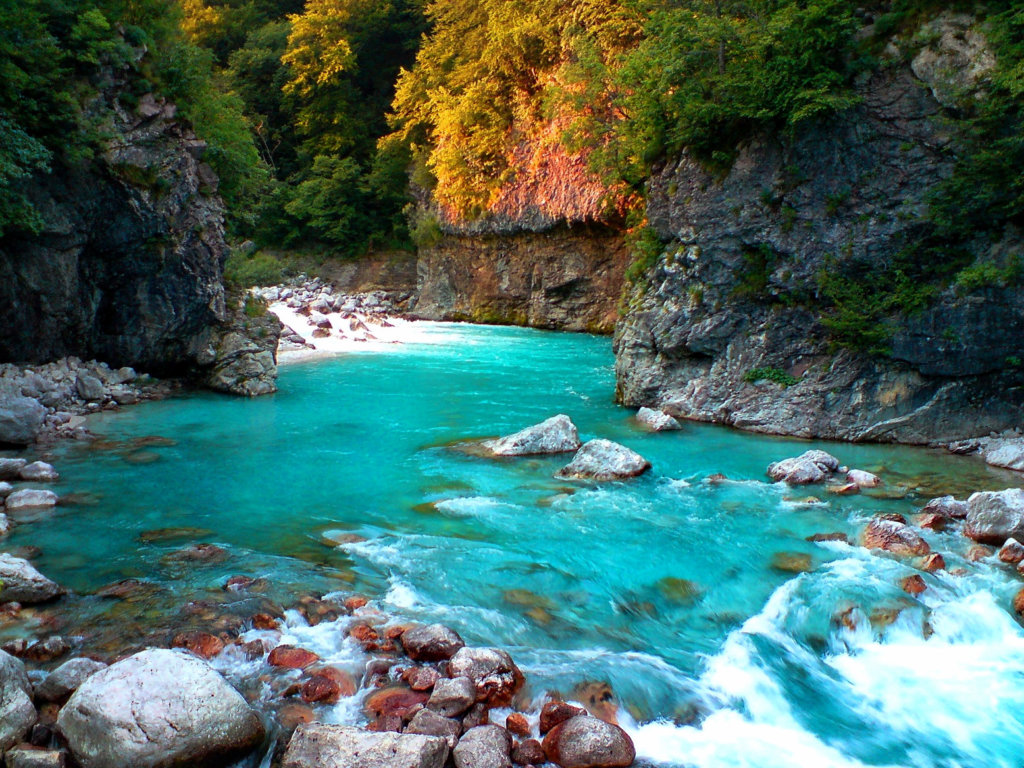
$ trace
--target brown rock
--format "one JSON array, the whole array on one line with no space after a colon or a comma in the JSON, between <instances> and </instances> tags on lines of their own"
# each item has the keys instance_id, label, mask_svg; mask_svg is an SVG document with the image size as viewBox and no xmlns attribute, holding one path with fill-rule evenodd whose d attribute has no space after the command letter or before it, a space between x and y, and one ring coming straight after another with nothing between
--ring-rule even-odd
<instances>
[{"instance_id":1,"label":"brown rock","mask_svg":"<svg viewBox=\"0 0 1024 768\"><path fill-rule=\"evenodd\" d=\"M1015 565L1024 561L1024 546L1014 538L1009 538L1003 545L999 551L998 556L1001 561L1013 565Z\"/></svg>"},{"instance_id":2,"label":"brown rock","mask_svg":"<svg viewBox=\"0 0 1024 768\"><path fill-rule=\"evenodd\" d=\"M836 532L832 532L828 533L820 533L811 535L806 538L806 541L817 543L820 542L825 542L838 541L849 544L850 542L849 538L846 533Z\"/></svg>"},{"instance_id":3,"label":"brown rock","mask_svg":"<svg viewBox=\"0 0 1024 768\"><path fill-rule=\"evenodd\" d=\"M401 637L403 647L408 656L415 661L444 661L450 659L466 645L457 632L441 624L432 625L412 627L404 632Z\"/></svg>"},{"instance_id":4,"label":"brown rock","mask_svg":"<svg viewBox=\"0 0 1024 768\"><path fill-rule=\"evenodd\" d=\"M482 703L477 703L471 707L462 718L463 731L467 731L471 729L487 723L489 720L489 710L486 704Z\"/></svg>"},{"instance_id":5,"label":"brown rock","mask_svg":"<svg viewBox=\"0 0 1024 768\"><path fill-rule=\"evenodd\" d=\"M506 719L506 730L515 735L524 738L530 736L530 726L526 717L520 713L510 713Z\"/></svg>"},{"instance_id":6,"label":"brown rock","mask_svg":"<svg viewBox=\"0 0 1024 768\"><path fill-rule=\"evenodd\" d=\"M262 630L271 630L278 629L280 625L279 621L272 616L266 613L258 613L253 615L252 620L252 624L255 629Z\"/></svg>"},{"instance_id":7,"label":"brown rock","mask_svg":"<svg viewBox=\"0 0 1024 768\"><path fill-rule=\"evenodd\" d=\"M222 651L224 647L224 642L216 636L200 631L180 633L173 638L171 646L175 648L183 648L200 657L207 660L211 659Z\"/></svg>"},{"instance_id":8,"label":"brown rock","mask_svg":"<svg viewBox=\"0 0 1024 768\"><path fill-rule=\"evenodd\" d=\"M921 528L937 531L943 531L949 526L951 519L934 513L928 513L915 516L914 521L915 525Z\"/></svg>"},{"instance_id":9,"label":"brown rock","mask_svg":"<svg viewBox=\"0 0 1024 768\"><path fill-rule=\"evenodd\" d=\"M425 691L431 689L440 678L440 674L436 668L417 666L406 669L402 675L402 679L409 684L412 689L418 691Z\"/></svg>"},{"instance_id":10,"label":"brown rock","mask_svg":"<svg viewBox=\"0 0 1024 768\"><path fill-rule=\"evenodd\" d=\"M319 661L320 657L314 653L291 645L279 645L272 650L268 657L268 662L271 666L295 669L303 669Z\"/></svg>"},{"instance_id":11,"label":"brown rock","mask_svg":"<svg viewBox=\"0 0 1024 768\"><path fill-rule=\"evenodd\" d=\"M312 723L315 719L315 713L311 707L295 702L289 702L280 707L276 713L277 720L286 731L291 732L299 725L305 723Z\"/></svg>"},{"instance_id":12,"label":"brown rock","mask_svg":"<svg viewBox=\"0 0 1024 768\"><path fill-rule=\"evenodd\" d=\"M513 697L522 687L526 680L507 652L492 648L473 648L463 647L450 659L448 673L452 678L467 677L476 685L477 699L491 707L509 706Z\"/></svg>"},{"instance_id":13,"label":"brown rock","mask_svg":"<svg viewBox=\"0 0 1024 768\"><path fill-rule=\"evenodd\" d=\"M574 688L573 697L581 702L591 716L613 725L618 725L617 718L618 704L612 688L607 682L599 681L590 681L579 684Z\"/></svg>"},{"instance_id":14,"label":"brown rock","mask_svg":"<svg viewBox=\"0 0 1024 768\"><path fill-rule=\"evenodd\" d=\"M527 739L515 746L512 752L512 758L515 763L521 765L540 765L548 761L541 743L535 739Z\"/></svg>"},{"instance_id":15,"label":"brown rock","mask_svg":"<svg viewBox=\"0 0 1024 768\"><path fill-rule=\"evenodd\" d=\"M541 710L539 724L539 729L541 736L547 733L552 729L559 724L574 717L586 714L585 710L562 701L548 701L543 706Z\"/></svg>"},{"instance_id":16,"label":"brown rock","mask_svg":"<svg viewBox=\"0 0 1024 768\"><path fill-rule=\"evenodd\" d=\"M1024 588L1022 588L1015 596L1013 600L1013 606L1014 610L1019 616L1024 617Z\"/></svg>"},{"instance_id":17,"label":"brown rock","mask_svg":"<svg viewBox=\"0 0 1024 768\"><path fill-rule=\"evenodd\" d=\"M304 702L311 703L321 702L330 703L336 703L340 698L354 695L357 689L355 682L349 674L342 670L332 667L324 667L316 670L310 678L303 684L300 694Z\"/></svg>"},{"instance_id":18,"label":"brown rock","mask_svg":"<svg viewBox=\"0 0 1024 768\"><path fill-rule=\"evenodd\" d=\"M379 640L380 636L376 630L368 624L362 623L350 627L347 634L365 647L370 644Z\"/></svg>"},{"instance_id":19,"label":"brown rock","mask_svg":"<svg viewBox=\"0 0 1024 768\"><path fill-rule=\"evenodd\" d=\"M944 570L946 567L945 561L942 555L938 553L932 553L924 558L923 562L921 563L920 568L925 571L931 573L940 570Z\"/></svg>"},{"instance_id":20,"label":"brown rock","mask_svg":"<svg viewBox=\"0 0 1024 768\"><path fill-rule=\"evenodd\" d=\"M869 523L862 536L862 543L865 548L884 550L897 555L914 556L924 556L930 554L930 547L913 529L903 523L887 519L875 518Z\"/></svg>"},{"instance_id":21,"label":"brown rock","mask_svg":"<svg viewBox=\"0 0 1024 768\"><path fill-rule=\"evenodd\" d=\"M836 495L842 495L842 496L859 494L860 490L860 486L856 483L846 483L842 485L835 485L826 487L827 492Z\"/></svg>"},{"instance_id":22,"label":"brown rock","mask_svg":"<svg viewBox=\"0 0 1024 768\"><path fill-rule=\"evenodd\" d=\"M968 561L973 562L977 562L985 559L991 556L995 550L985 545L977 544L973 544L968 550L965 556Z\"/></svg>"},{"instance_id":23,"label":"brown rock","mask_svg":"<svg viewBox=\"0 0 1024 768\"><path fill-rule=\"evenodd\" d=\"M413 708L417 709L426 703L429 697L425 693L412 690L403 686L391 686L379 690L370 695L365 702L364 707L368 715L374 720L381 721L391 715L398 715L400 719L405 720L411 717Z\"/></svg>"},{"instance_id":24,"label":"brown rock","mask_svg":"<svg viewBox=\"0 0 1024 768\"><path fill-rule=\"evenodd\" d=\"M368 603L368 598L361 596L351 596L345 600L344 607L351 612L366 606Z\"/></svg>"},{"instance_id":25,"label":"brown rock","mask_svg":"<svg viewBox=\"0 0 1024 768\"><path fill-rule=\"evenodd\" d=\"M905 578L901 583L901 588L910 595L917 596L924 592L928 587L920 575L915 574Z\"/></svg>"},{"instance_id":26,"label":"brown rock","mask_svg":"<svg viewBox=\"0 0 1024 768\"><path fill-rule=\"evenodd\" d=\"M214 563L221 562L227 559L229 553L222 548L210 543L199 543L165 556L167 561L172 561L196 563Z\"/></svg>"},{"instance_id":27,"label":"brown rock","mask_svg":"<svg viewBox=\"0 0 1024 768\"><path fill-rule=\"evenodd\" d=\"M629 736L619 727L589 716L578 716L559 724L545 736L542 746L548 760L564 768L628 768L635 758L635 749Z\"/></svg>"}]
</instances>

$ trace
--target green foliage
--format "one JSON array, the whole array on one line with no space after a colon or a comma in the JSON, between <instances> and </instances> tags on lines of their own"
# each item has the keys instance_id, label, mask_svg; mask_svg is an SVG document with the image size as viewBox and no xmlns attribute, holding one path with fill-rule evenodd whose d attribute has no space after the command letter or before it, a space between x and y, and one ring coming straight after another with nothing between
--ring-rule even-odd
<instances>
[{"instance_id":1,"label":"green foliage","mask_svg":"<svg viewBox=\"0 0 1024 768\"><path fill-rule=\"evenodd\" d=\"M635 228L627 234L627 244L632 254L633 258L626 272L625 277L627 284L635 285L643 281L657 262L664 249L664 244L653 228L649 226L644 225Z\"/></svg>"},{"instance_id":2,"label":"green foliage","mask_svg":"<svg viewBox=\"0 0 1024 768\"><path fill-rule=\"evenodd\" d=\"M1008 259L1006 264L1001 266L989 261L979 261L959 271L954 280L954 285L960 293L969 293L986 288L1003 288L1013 285L1019 285L1024 275L1024 262L1019 255L1014 255Z\"/></svg>"},{"instance_id":3,"label":"green foliage","mask_svg":"<svg viewBox=\"0 0 1024 768\"><path fill-rule=\"evenodd\" d=\"M443 238L443 233L438 218L434 212L415 207L411 212L410 235L417 248L422 249L432 248L440 243Z\"/></svg>"},{"instance_id":4,"label":"green foliage","mask_svg":"<svg viewBox=\"0 0 1024 768\"><path fill-rule=\"evenodd\" d=\"M773 367L759 367L746 371L743 376L743 381L750 383L766 380L787 388L798 383L799 380L782 369Z\"/></svg>"},{"instance_id":5,"label":"green foliage","mask_svg":"<svg viewBox=\"0 0 1024 768\"><path fill-rule=\"evenodd\" d=\"M287 266L270 253L263 251L242 252L234 249L226 261L224 271L225 282L230 286L237 288L274 285L281 283L288 273Z\"/></svg>"}]
</instances>

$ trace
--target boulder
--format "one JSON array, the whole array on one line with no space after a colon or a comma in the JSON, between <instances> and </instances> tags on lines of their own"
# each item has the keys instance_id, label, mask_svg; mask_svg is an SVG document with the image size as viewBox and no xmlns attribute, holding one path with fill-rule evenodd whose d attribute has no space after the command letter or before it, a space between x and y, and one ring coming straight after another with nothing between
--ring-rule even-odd
<instances>
[{"instance_id":1,"label":"boulder","mask_svg":"<svg viewBox=\"0 0 1024 768\"><path fill-rule=\"evenodd\" d=\"M965 535L980 543L1001 546L1008 538L1015 538L1020 541L1024 541L1024 490L1017 488L996 492L980 492L972 494L967 501L966 525L964 531Z\"/></svg>"},{"instance_id":2,"label":"boulder","mask_svg":"<svg viewBox=\"0 0 1024 768\"><path fill-rule=\"evenodd\" d=\"M0 553L0 603L5 602L35 603L50 600L65 593L64 589L40 573L26 560L4 553Z\"/></svg>"},{"instance_id":3,"label":"boulder","mask_svg":"<svg viewBox=\"0 0 1024 768\"><path fill-rule=\"evenodd\" d=\"M441 661L450 659L459 650L466 645L461 637L453 630L441 624L434 624L426 626L414 627L405 631L401 636L402 645L409 657L415 661Z\"/></svg>"},{"instance_id":4,"label":"boulder","mask_svg":"<svg viewBox=\"0 0 1024 768\"><path fill-rule=\"evenodd\" d=\"M449 753L449 747L443 738L423 735L365 731L354 727L316 723L300 724L292 737L281 764L282 768L443 768Z\"/></svg>"},{"instance_id":5,"label":"boulder","mask_svg":"<svg viewBox=\"0 0 1024 768\"><path fill-rule=\"evenodd\" d=\"M540 713L539 722L539 731L542 736L561 723L566 721L574 717L587 714L585 710L581 708L562 701L548 701L543 706Z\"/></svg>"},{"instance_id":6,"label":"boulder","mask_svg":"<svg viewBox=\"0 0 1024 768\"><path fill-rule=\"evenodd\" d=\"M769 477L776 482L782 481L792 485L808 484L822 482L839 469L839 462L836 458L821 450L810 450L797 457L785 459L781 461L770 464L767 470Z\"/></svg>"},{"instance_id":7,"label":"boulder","mask_svg":"<svg viewBox=\"0 0 1024 768\"><path fill-rule=\"evenodd\" d=\"M21 746L8 752L5 757L7 768L63 768L67 765L66 752L29 746Z\"/></svg>"},{"instance_id":8,"label":"boulder","mask_svg":"<svg viewBox=\"0 0 1024 768\"><path fill-rule=\"evenodd\" d=\"M878 549L890 552L897 555L922 556L930 554L930 546L909 526L901 522L876 518L869 523L862 536L862 545L868 549Z\"/></svg>"},{"instance_id":9,"label":"boulder","mask_svg":"<svg viewBox=\"0 0 1024 768\"><path fill-rule=\"evenodd\" d=\"M0 650L0 755L23 740L36 721L37 715L31 696L32 689L22 661Z\"/></svg>"},{"instance_id":10,"label":"boulder","mask_svg":"<svg viewBox=\"0 0 1024 768\"><path fill-rule=\"evenodd\" d=\"M511 768L510 754L512 743L509 734L501 727L494 725L481 725L467 731L461 738L453 751L454 761L456 768Z\"/></svg>"},{"instance_id":11,"label":"boulder","mask_svg":"<svg viewBox=\"0 0 1024 768\"><path fill-rule=\"evenodd\" d=\"M646 407L642 407L637 411L636 418L638 422L653 431L662 431L677 430L681 429L681 425L677 419L662 411Z\"/></svg>"},{"instance_id":12,"label":"boulder","mask_svg":"<svg viewBox=\"0 0 1024 768\"><path fill-rule=\"evenodd\" d=\"M1014 565L1024 561L1024 546L1016 539L1010 537L1003 545L999 551L998 558L1003 562Z\"/></svg>"},{"instance_id":13,"label":"boulder","mask_svg":"<svg viewBox=\"0 0 1024 768\"><path fill-rule=\"evenodd\" d=\"M14 492L7 496L5 504L9 511L15 511L23 509L36 509L56 506L58 499L57 495L51 491L34 489L22 489Z\"/></svg>"},{"instance_id":14,"label":"boulder","mask_svg":"<svg viewBox=\"0 0 1024 768\"><path fill-rule=\"evenodd\" d=\"M882 482L878 476L866 471L853 469L846 473L846 483L853 484L860 488L872 488L880 486Z\"/></svg>"},{"instance_id":15,"label":"boulder","mask_svg":"<svg viewBox=\"0 0 1024 768\"><path fill-rule=\"evenodd\" d=\"M263 724L241 695L205 662L183 651L152 649L134 655L90 676L74 693L59 714L56 726L81 768L175 768L229 760L248 753L262 742L265 732Z\"/></svg>"},{"instance_id":16,"label":"boulder","mask_svg":"<svg viewBox=\"0 0 1024 768\"><path fill-rule=\"evenodd\" d=\"M319 656L312 652L298 647L283 644L276 647L270 652L267 661L271 666L295 669L302 669L311 665L320 660Z\"/></svg>"},{"instance_id":17,"label":"boulder","mask_svg":"<svg viewBox=\"0 0 1024 768\"><path fill-rule=\"evenodd\" d=\"M523 741L514 747L512 754L513 762L520 765L540 765L548 761L540 742L535 739L530 738Z\"/></svg>"},{"instance_id":18,"label":"boulder","mask_svg":"<svg viewBox=\"0 0 1024 768\"><path fill-rule=\"evenodd\" d=\"M452 717L460 715L470 708L477 700L477 688L473 680L467 677L456 677L449 679L441 679L436 682L426 706L446 717Z\"/></svg>"},{"instance_id":19,"label":"boulder","mask_svg":"<svg viewBox=\"0 0 1024 768\"><path fill-rule=\"evenodd\" d=\"M635 757L635 748L629 736L619 727L590 716L577 716L558 725L549 732L543 740L543 748L548 760L564 768L624 768L631 765Z\"/></svg>"},{"instance_id":20,"label":"boulder","mask_svg":"<svg viewBox=\"0 0 1024 768\"><path fill-rule=\"evenodd\" d=\"M33 444L44 424L47 411L43 405L33 398L21 397L0 397L0 444L6 444L22 446Z\"/></svg>"},{"instance_id":21,"label":"boulder","mask_svg":"<svg viewBox=\"0 0 1024 768\"><path fill-rule=\"evenodd\" d=\"M27 460L19 458L0 458L0 480L15 480L19 478L20 472L28 463Z\"/></svg>"},{"instance_id":22,"label":"boulder","mask_svg":"<svg viewBox=\"0 0 1024 768\"><path fill-rule=\"evenodd\" d=\"M59 479L59 475L52 465L41 461L36 461L25 466L19 473L20 479L27 481L44 482L53 482Z\"/></svg>"},{"instance_id":23,"label":"boulder","mask_svg":"<svg viewBox=\"0 0 1024 768\"><path fill-rule=\"evenodd\" d=\"M75 387L78 394L81 398L87 402L99 402L103 400L105 393L105 388L103 382L97 377L87 373L82 372L77 375L76 383Z\"/></svg>"},{"instance_id":24,"label":"boulder","mask_svg":"<svg viewBox=\"0 0 1024 768\"><path fill-rule=\"evenodd\" d=\"M455 748L462 730L460 721L445 717L431 709L425 708L418 711L413 717L405 731L407 733L439 737L444 739L450 749Z\"/></svg>"},{"instance_id":25,"label":"boulder","mask_svg":"<svg viewBox=\"0 0 1024 768\"><path fill-rule=\"evenodd\" d=\"M531 732L530 724L525 715L518 712L513 712L506 717L505 728L510 733L521 738L528 738Z\"/></svg>"},{"instance_id":26,"label":"boulder","mask_svg":"<svg viewBox=\"0 0 1024 768\"><path fill-rule=\"evenodd\" d=\"M556 477L562 479L581 479L601 481L619 480L637 476L647 471L651 466L650 462L637 453L626 447L605 439L595 439L589 441L580 448L571 462L556 473Z\"/></svg>"},{"instance_id":27,"label":"boulder","mask_svg":"<svg viewBox=\"0 0 1024 768\"><path fill-rule=\"evenodd\" d=\"M934 514L945 518L954 519L963 519L967 516L968 506L966 501L959 501L950 495L931 499L920 511L921 514Z\"/></svg>"},{"instance_id":28,"label":"boulder","mask_svg":"<svg viewBox=\"0 0 1024 768\"><path fill-rule=\"evenodd\" d=\"M42 702L63 702L79 688L83 682L96 673L106 668L107 664L88 658L75 658L66 662L50 673L35 690L35 697Z\"/></svg>"},{"instance_id":29,"label":"boulder","mask_svg":"<svg viewBox=\"0 0 1024 768\"><path fill-rule=\"evenodd\" d=\"M483 442L483 446L495 455L504 456L563 453L579 449L581 445L577 429L568 416L560 414L511 435Z\"/></svg>"},{"instance_id":30,"label":"boulder","mask_svg":"<svg viewBox=\"0 0 1024 768\"><path fill-rule=\"evenodd\" d=\"M990 465L1018 471L1024 471L1024 439L1018 439L995 441L987 447L984 453L984 459Z\"/></svg>"},{"instance_id":31,"label":"boulder","mask_svg":"<svg viewBox=\"0 0 1024 768\"><path fill-rule=\"evenodd\" d=\"M492 707L507 706L517 692L521 689L524 682L523 674L506 651L492 648L471 648L467 647L459 650L449 662L448 671L452 677L465 677L470 679L476 687L476 699Z\"/></svg>"}]
</instances>

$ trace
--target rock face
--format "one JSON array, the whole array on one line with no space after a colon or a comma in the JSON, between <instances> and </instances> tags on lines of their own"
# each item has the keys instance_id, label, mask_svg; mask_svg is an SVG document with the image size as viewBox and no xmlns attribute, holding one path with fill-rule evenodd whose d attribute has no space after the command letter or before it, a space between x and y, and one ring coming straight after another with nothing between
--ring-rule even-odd
<instances>
[{"instance_id":1,"label":"rock face","mask_svg":"<svg viewBox=\"0 0 1024 768\"><path fill-rule=\"evenodd\" d=\"M1000 546L1008 539L1013 538L1024 542L1024 490L1015 488L997 492L981 492L972 494L967 500L967 514L964 534L980 543Z\"/></svg>"},{"instance_id":2,"label":"rock face","mask_svg":"<svg viewBox=\"0 0 1024 768\"><path fill-rule=\"evenodd\" d=\"M212 340L198 360L201 364L209 362L209 366L201 374L206 385L216 391L251 397L277 392L276 382L277 376L276 355L278 342L283 326L276 316L257 307L255 316L248 316L245 311L235 311L230 322L221 329L211 330Z\"/></svg>"},{"instance_id":3,"label":"rock face","mask_svg":"<svg viewBox=\"0 0 1024 768\"><path fill-rule=\"evenodd\" d=\"M24 446L34 442L42 427L46 416L46 409L36 400L26 397L6 397L0 396L0 444L4 444Z\"/></svg>"},{"instance_id":4,"label":"rock face","mask_svg":"<svg viewBox=\"0 0 1024 768\"><path fill-rule=\"evenodd\" d=\"M1024 356L1024 288L1012 286L942 291L928 309L900 320L888 345L890 353L878 355L833 349L826 326L819 277L823 272L840 278L885 267L902 247L918 238L916 216L926 210L926 195L951 172L953 132L931 90L942 88L933 78L922 80L907 67L894 62L856 87L862 103L831 119L802 128L790 139L760 134L741 146L730 170L722 177L686 155L664 166L649 182L648 219L667 247L630 291L628 310L617 328L615 342L618 397L624 405L656 407L689 419L722 423L756 432L848 440L917 443L954 440L1019 426L1024 397L1024 370L1014 367ZM975 40L943 31L936 34L934 73L947 71L941 61L968 57L984 71L986 57ZM954 78L968 71L963 67L947 73ZM915 68L924 77L923 60Z\"/></svg>"},{"instance_id":5,"label":"rock face","mask_svg":"<svg viewBox=\"0 0 1024 768\"><path fill-rule=\"evenodd\" d=\"M535 227L519 222L513 225L485 225L479 233L473 226L443 239L437 246L421 251L419 263L419 295L412 311L427 319L462 320L610 334L615 324L628 253L621 234L599 227L581 225L567 226L544 220Z\"/></svg>"},{"instance_id":6,"label":"rock face","mask_svg":"<svg viewBox=\"0 0 1024 768\"><path fill-rule=\"evenodd\" d=\"M29 730L36 722L37 714L32 702L32 690L22 661L0 650L0 756L13 746L23 740Z\"/></svg>"},{"instance_id":7,"label":"rock face","mask_svg":"<svg viewBox=\"0 0 1024 768\"><path fill-rule=\"evenodd\" d=\"M40 573L26 560L4 553L0 553L0 602L10 602L35 603L50 600L65 593L63 588Z\"/></svg>"},{"instance_id":8,"label":"rock face","mask_svg":"<svg viewBox=\"0 0 1024 768\"><path fill-rule=\"evenodd\" d=\"M629 736L619 727L586 715L571 718L553 728L544 738L543 747L548 759L563 768L625 768L633 763L635 756L635 748Z\"/></svg>"},{"instance_id":9,"label":"rock face","mask_svg":"<svg viewBox=\"0 0 1024 768\"><path fill-rule=\"evenodd\" d=\"M449 752L445 739L432 736L370 732L351 727L316 723L301 724L295 732L284 756L281 768L443 768Z\"/></svg>"},{"instance_id":10,"label":"rock face","mask_svg":"<svg viewBox=\"0 0 1024 768\"><path fill-rule=\"evenodd\" d=\"M585 443L576 454L571 462L556 473L556 477L564 479L574 479L604 481L618 480L638 476L651 468L651 463L637 453L626 447L608 440L596 439Z\"/></svg>"},{"instance_id":11,"label":"rock face","mask_svg":"<svg viewBox=\"0 0 1024 768\"><path fill-rule=\"evenodd\" d=\"M35 175L24 190L43 220L38 234L10 232L0 239L0 341L0 361L43 362L69 356L100 359L117 366L136 366L156 376L189 376L204 379L203 371L218 361L219 337L232 331L222 282L223 264L229 252L224 239L224 206L216 192L217 177L203 159L205 145L176 114L175 107L146 96L148 107L128 112L117 95L138 86L122 72L109 72L98 96L85 106L113 136L98 159L89 165L61 165L52 173ZM91 401L103 396L102 382L84 375L77 382L79 396Z\"/></svg>"},{"instance_id":12,"label":"rock face","mask_svg":"<svg viewBox=\"0 0 1024 768\"><path fill-rule=\"evenodd\" d=\"M257 715L227 682L204 662L184 652L158 649L141 652L89 677L70 698L58 717L57 727L82 768L165 768L190 766L243 755L263 741L264 728Z\"/></svg>"},{"instance_id":13,"label":"rock face","mask_svg":"<svg viewBox=\"0 0 1024 768\"><path fill-rule=\"evenodd\" d=\"M576 451L581 445L576 427L568 416L560 414L513 434L493 440L485 441L482 445L496 455L505 456L558 453Z\"/></svg>"}]
</instances>

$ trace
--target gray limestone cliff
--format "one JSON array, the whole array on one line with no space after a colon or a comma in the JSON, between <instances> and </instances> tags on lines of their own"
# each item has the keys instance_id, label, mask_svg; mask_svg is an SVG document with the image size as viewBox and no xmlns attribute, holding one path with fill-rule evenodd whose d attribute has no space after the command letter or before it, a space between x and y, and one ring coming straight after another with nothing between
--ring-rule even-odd
<instances>
[{"instance_id":1,"label":"gray limestone cliff","mask_svg":"<svg viewBox=\"0 0 1024 768\"><path fill-rule=\"evenodd\" d=\"M952 172L956 135L948 106L978 84L993 60L967 18L946 16L936 22L935 42L908 65L888 66L857 85L860 105L786 139L761 134L742 146L729 173L716 177L687 155L664 167L650 180L648 217L667 247L630 291L615 339L618 396L625 405L659 407L676 416L727 424L753 431L809 437L919 443L952 440L1020 426L1024 395L1024 289L1015 285L946 286L925 309L900 318L883 355L838 348L823 321L822 273L845 279L866 278L870 299L872 276L883 275L905 245L919 236L919 215L927 210L927 193ZM972 255L980 263L1004 265L1021 242L1011 231L997 246L977 245Z\"/></svg>"}]
</instances>

